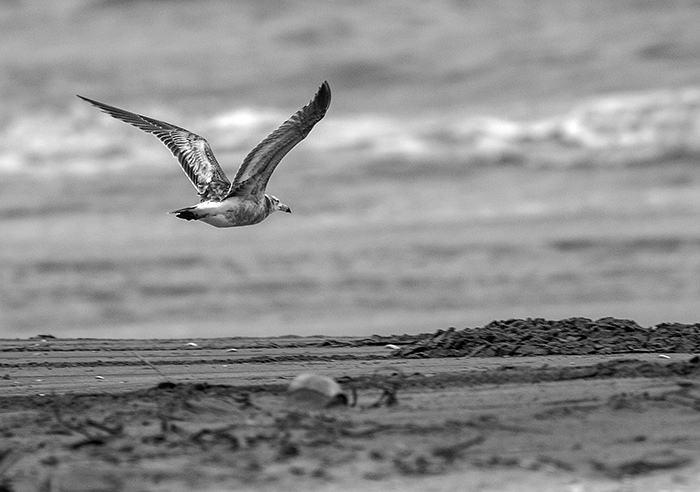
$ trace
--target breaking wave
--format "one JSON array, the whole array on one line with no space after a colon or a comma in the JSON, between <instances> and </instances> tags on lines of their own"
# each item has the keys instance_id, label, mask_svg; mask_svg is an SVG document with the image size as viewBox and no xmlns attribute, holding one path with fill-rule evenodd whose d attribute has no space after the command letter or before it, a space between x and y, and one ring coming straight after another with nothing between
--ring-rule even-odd
<instances>
[{"instance_id":1,"label":"breaking wave","mask_svg":"<svg viewBox=\"0 0 700 492\"><path fill-rule=\"evenodd\" d=\"M313 137L304 142L304 152L312 153L325 161L344 165L347 161L369 166L388 161L418 162L438 166L448 163L461 166L508 165L569 167L648 164L673 158L696 155L700 150L700 87L611 95L587 100L560 115L529 121L520 121L463 114L418 116L412 119L380 114L330 115L314 131ZM173 163L163 156L162 146L138 142L137 130L107 117L93 108L77 103L64 113L46 111L11 116L0 129L0 172L94 173L124 170L136 165L168 166ZM145 113L189 128L206 137L218 153L240 161L250 149L290 115L271 108L237 108L199 119L176 114L166 108L150 107Z\"/></svg>"}]
</instances>

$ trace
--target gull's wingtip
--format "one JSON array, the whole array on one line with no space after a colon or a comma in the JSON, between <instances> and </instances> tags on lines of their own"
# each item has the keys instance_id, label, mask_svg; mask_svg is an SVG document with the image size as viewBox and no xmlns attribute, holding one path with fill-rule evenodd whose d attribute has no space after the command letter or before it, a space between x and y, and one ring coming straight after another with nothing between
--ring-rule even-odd
<instances>
[{"instance_id":1,"label":"gull's wingtip","mask_svg":"<svg viewBox=\"0 0 700 492\"><path fill-rule=\"evenodd\" d=\"M327 110L330 105L331 99L331 91L330 86L327 80L324 81L319 88L313 100L318 103L322 107Z\"/></svg>"},{"instance_id":2,"label":"gull's wingtip","mask_svg":"<svg viewBox=\"0 0 700 492\"><path fill-rule=\"evenodd\" d=\"M80 98L80 99L93 105L93 106L97 106L98 105L97 101L95 101L86 97L76 94L76 97Z\"/></svg>"}]
</instances>

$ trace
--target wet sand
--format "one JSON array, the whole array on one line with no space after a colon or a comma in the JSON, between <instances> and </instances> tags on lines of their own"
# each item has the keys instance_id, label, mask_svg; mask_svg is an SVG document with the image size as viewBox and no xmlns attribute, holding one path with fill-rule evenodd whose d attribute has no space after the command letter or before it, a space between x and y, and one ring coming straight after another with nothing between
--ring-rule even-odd
<instances>
[{"instance_id":1,"label":"wet sand","mask_svg":"<svg viewBox=\"0 0 700 492\"><path fill-rule=\"evenodd\" d=\"M0 490L102 491L261 490L548 490L595 491L636 490L698 490L700 486L700 385L700 359L689 353L645 353L498 357L400 357L396 355L421 342L419 337L302 337L152 340L35 339L0 341ZM305 408L292 405L285 390L290 381L304 371L333 377L346 389L352 406ZM390 342L402 347L400 351L386 347Z\"/></svg>"}]
</instances>

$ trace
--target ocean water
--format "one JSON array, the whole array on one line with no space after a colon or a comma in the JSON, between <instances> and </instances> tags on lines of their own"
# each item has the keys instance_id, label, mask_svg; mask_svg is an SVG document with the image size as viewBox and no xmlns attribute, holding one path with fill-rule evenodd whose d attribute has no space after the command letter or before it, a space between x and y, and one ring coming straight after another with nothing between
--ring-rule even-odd
<instances>
[{"instance_id":1,"label":"ocean water","mask_svg":"<svg viewBox=\"0 0 700 492\"><path fill-rule=\"evenodd\" d=\"M0 276L0 336L157 337L399 333L478 325L508 317L626 316L644 324L700 320L700 171L697 165L700 127L700 70L693 61L700 38L695 29L700 12L692 3L514 1L484 2L288 2L281 8L271 2L78 0L57 3L11 2L0 4ZM267 189L295 211L291 216L275 214L259 226L224 230L178 220L166 212L196 202L196 195L167 149L156 139L107 116L74 97L76 93L183 126L207 138L230 178L250 148L311 98L322 80L330 81L334 98L327 116L280 164Z\"/></svg>"}]
</instances>

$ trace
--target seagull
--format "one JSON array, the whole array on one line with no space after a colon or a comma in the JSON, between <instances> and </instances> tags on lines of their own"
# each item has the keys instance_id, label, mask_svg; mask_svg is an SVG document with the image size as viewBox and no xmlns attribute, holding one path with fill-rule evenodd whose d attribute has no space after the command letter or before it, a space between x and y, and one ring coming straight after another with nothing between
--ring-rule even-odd
<instances>
[{"instance_id":1,"label":"seagull","mask_svg":"<svg viewBox=\"0 0 700 492\"><path fill-rule=\"evenodd\" d=\"M228 180L216 159L208 143L204 138L181 127L146 116L134 113L77 95L81 99L91 104L107 114L155 136L168 147L197 191L201 199L200 203L171 212L182 220L198 220L219 228L252 225L259 223L275 211L291 213L291 209L274 196L266 194L265 190L271 175L283 157L296 145L306 137L311 130L325 115L331 101L331 93L329 83L325 80L311 101L292 116L261 142L245 157L232 182Z\"/></svg>"}]
</instances>

